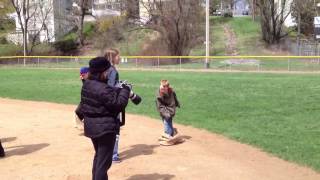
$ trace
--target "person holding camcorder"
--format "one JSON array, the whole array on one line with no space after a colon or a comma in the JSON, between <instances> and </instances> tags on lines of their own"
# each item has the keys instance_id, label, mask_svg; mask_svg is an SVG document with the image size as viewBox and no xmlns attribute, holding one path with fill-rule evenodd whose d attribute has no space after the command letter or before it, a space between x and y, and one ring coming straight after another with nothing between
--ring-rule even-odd
<instances>
[{"instance_id":1,"label":"person holding camcorder","mask_svg":"<svg viewBox=\"0 0 320 180\"><path fill-rule=\"evenodd\" d=\"M117 117L119 113L125 109L128 103L131 90L131 87L127 85L123 85L122 88L115 88L107 84L107 72L111 65L107 59L103 57L97 57L89 61L89 74L88 78L84 83L81 92L81 106L80 110L84 117L84 135L92 140L95 151L92 173L92 179L97 180L108 179L107 172L112 163L113 151L116 139L116 135L120 127L120 123Z\"/></svg>"}]
</instances>

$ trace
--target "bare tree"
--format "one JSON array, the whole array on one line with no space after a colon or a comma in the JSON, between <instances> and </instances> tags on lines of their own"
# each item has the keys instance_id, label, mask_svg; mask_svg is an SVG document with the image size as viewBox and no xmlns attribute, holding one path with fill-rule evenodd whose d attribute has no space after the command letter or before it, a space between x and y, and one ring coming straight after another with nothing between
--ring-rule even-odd
<instances>
[{"instance_id":1,"label":"bare tree","mask_svg":"<svg viewBox=\"0 0 320 180\"><path fill-rule=\"evenodd\" d=\"M37 16L35 16L33 17L35 22L38 24L31 37L31 46L29 52L30 53L32 53L34 47L40 44L40 34L44 32L45 32L45 42L48 43L51 41L54 36L54 34L51 34L49 31L50 19L50 14L51 14L53 10L53 6L48 5L50 4L54 1L50 0L46 0L48 4L39 2L37 6L39 7L38 9Z\"/></svg>"},{"instance_id":2,"label":"bare tree","mask_svg":"<svg viewBox=\"0 0 320 180\"><path fill-rule=\"evenodd\" d=\"M51 13L52 9L52 0L45 1L40 1L20 0L10 0L13 7L16 13L18 20L19 25L22 31L23 38L23 42L24 56L29 55L32 51L33 47L35 46L37 41L36 41L39 37L40 34L47 26L49 14ZM30 40L28 36L32 34L31 47L32 48L28 49L28 45Z\"/></svg>"},{"instance_id":3,"label":"bare tree","mask_svg":"<svg viewBox=\"0 0 320 180\"><path fill-rule=\"evenodd\" d=\"M77 5L78 6L73 9L73 14L78 17L77 18L76 24L78 28L77 31L78 36L78 40L81 46L84 46L84 35L83 31L84 25L84 18L87 13L88 15L88 11L91 7L90 8L91 2L91 0L74 0Z\"/></svg>"},{"instance_id":4,"label":"bare tree","mask_svg":"<svg viewBox=\"0 0 320 180\"><path fill-rule=\"evenodd\" d=\"M125 8L124 8L126 12L127 19L131 21L134 21L139 18L139 0L122 0L126 2L122 3L124 4Z\"/></svg>"},{"instance_id":5,"label":"bare tree","mask_svg":"<svg viewBox=\"0 0 320 180\"><path fill-rule=\"evenodd\" d=\"M308 35L312 34L314 30L313 21L314 21L314 17L317 15L316 6L315 4L320 2L319 0L307 0L303 1L299 0L293 0L292 16L294 17L295 21L297 24L298 32L298 36L300 35L300 31L303 34Z\"/></svg>"},{"instance_id":6,"label":"bare tree","mask_svg":"<svg viewBox=\"0 0 320 180\"><path fill-rule=\"evenodd\" d=\"M291 4L289 4L289 0L281 0L279 5L279 1L273 0L257 0L257 4L260 10L261 18L261 22L262 36L263 40L269 44L274 44L279 43L281 39L287 35L288 34L284 32L284 24L286 19L291 12Z\"/></svg>"},{"instance_id":7,"label":"bare tree","mask_svg":"<svg viewBox=\"0 0 320 180\"><path fill-rule=\"evenodd\" d=\"M252 20L255 21L256 19L256 15L257 11L256 13L257 7L257 0L250 0L252 1L251 5L252 11Z\"/></svg>"},{"instance_id":8,"label":"bare tree","mask_svg":"<svg viewBox=\"0 0 320 180\"><path fill-rule=\"evenodd\" d=\"M31 17L34 16L36 9L34 10L30 13L31 6L29 0L11 0L11 2L14 8L17 15L20 26L22 31L23 37L23 42L24 56L28 55L28 23Z\"/></svg>"},{"instance_id":9,"label":"bare tree","mask_svg":"<svg viewBox=\"0 0 320 180\"><path fill-rule=\"evenodd\" d=\"M201 6L201 0L148 0L147 3L140 1L147 11L149 15L149 21L144 24L144 27L149 28L156 31L160 34L160 38L164 41L168 48L170 55L177 56L182 56L189 55L191 49L202 40L204 28L203 24L204 20L204 10Z\"/></svg>"},{"instance_id":10,"label":"bare tree","mask_svg":"<svg viewBox=\"0 0 320 180\"><path fill-rule=\"evenodd\" d=\"M257 11L257 0L246 0L247 4L248 2L250 13L251 11L252 20L255 21L256 20L256 16L258 12Z\"/></svg>"}]
</instances>

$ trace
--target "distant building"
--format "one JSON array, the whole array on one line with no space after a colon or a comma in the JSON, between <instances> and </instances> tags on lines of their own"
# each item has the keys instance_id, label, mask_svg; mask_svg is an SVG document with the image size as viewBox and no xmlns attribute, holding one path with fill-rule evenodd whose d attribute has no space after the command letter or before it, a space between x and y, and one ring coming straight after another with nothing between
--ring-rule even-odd
<instances>
[{"instance_id":1,"label":"distant building","mask_svg":"<svg viewBox=\"0 0 320 180\"><path fill-rule=\"evenodd\" d=\"M111 16L119 16L121 15L122 5L121 0L92 0L92 15L96 17Z\"/></svg>"},{"instance_id":2,"label":"distant building","mask_svg":"<svg viewBox=\"0 0 320 180\"><path fill-rule=\"evenodd\" d=\"M71 13L72 7L72 0L30 0L30 5L29 14L35 14L31 18L28 23L28 28L27 37L30 42L36 35L40 29L42 29L39 34L37 41L42 42L54 42L69 32L73 27L69 21ZM12 13L14 14L10 14L10 17L15 19L16 24L16 28L15 32L8 35L7 38L10 42L11 41L16 44L22 44L23 42L22 33L22 29L20 25L18 17L16 13ZM44 19L46 19L44 24L42 23Z\"/></svg>"},{"instance_id":3,"label":"distant building","mask_svg":"<svg viewBox=\"0 0 320 180\"><path fill-rule=\"evenodd\" d=\"M248 15L249 11L249 5L247 0L239 0L235 1L235 3L233 9L233 15Z\"/></svg>"},{"instance_id":4,"label":"distant building","mask_svg":"<svg viewBox=\"0 0 320 180\"><path fill-rule=\"evenodd\" d=\"M291 12L289 11L291 11L291 7L293 2L293 0L286 0L286 5L284 9L284 13L285 15L289 13L288 17L285 20L284 25L287 27L291 27L296 25L295 20L294 22L294 17L293 17ZM278 7L278 12L279 14L282 8L281 7L281 3L284 1L282 0L275 0L275 2Z\"/></svg>"}]
</instances>

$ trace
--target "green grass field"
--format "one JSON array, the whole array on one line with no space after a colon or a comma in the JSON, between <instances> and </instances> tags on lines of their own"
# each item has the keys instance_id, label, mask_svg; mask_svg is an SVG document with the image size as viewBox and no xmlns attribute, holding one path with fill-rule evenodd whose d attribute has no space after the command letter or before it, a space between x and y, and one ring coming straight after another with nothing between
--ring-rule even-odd
<instances>
[{"instance_id":1,"label":"green grass field","mask_svg":"<svg viewBox=\"0 0 320 180\"><path fill-rule=\"evenodd\" d=\"M312 167L318 171L320 170L320 120L320 88L318 75L255 74L251 73L227 73L161 72L121 71L121 79L126 79L133 83L135 92L143 97L142 105L136 106L130 103L127 112L145 115L159 119L155 106L155 92L158 87L160 78L168 78L175 89L182 106L175 118L175 122L209 130L239 141L245 143L253 145L284 159ZM78 77L78 70L55 70L11 68L0 68L0 74L1 78L0 97L73 104L79 103L81 83Z\"/></svg>"}]
</instances>

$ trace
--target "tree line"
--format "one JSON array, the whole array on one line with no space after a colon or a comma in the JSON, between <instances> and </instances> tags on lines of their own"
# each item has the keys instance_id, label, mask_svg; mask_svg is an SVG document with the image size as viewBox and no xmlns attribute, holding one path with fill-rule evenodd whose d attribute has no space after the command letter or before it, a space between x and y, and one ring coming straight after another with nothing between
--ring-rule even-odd
<instances>
[{"instance_id":1,"label":"tree line","mask_svg":"<svg viewBox=\"0 0 320 180\"><path fill-rule=\"evenodd\" d=\"M204 0L117 0L121 5L121 16L117 17L102 18L97 20L97 26L95 30L97 37L95 41L98 47L103 48L114 45L115 42L123 38L123 31L128 29L131 31L138 29L150 29L156 32L157 39L156 44L161 46L165 55L184 56L189 55L192 48L204 41L204 30L203 26L205 22ZM300 33L308 36L313 34L313 19L318 13L316 5L320 0L243 0L248 4L253 20L259 20L261 25L261 38L268 44L275 44L279 43L281 39L287 36L288 32L284 25L286 18L290 15L292 15L296 24L295 30ZM46 4L53 0L40 1L34 0L0 0L0 22L6 17L7 12L15 12L22 32L23 39L24 55L29 55L32 51L33 47L39 43L37 40L41 31L47 30L49 14L54 10L53 7ZM70 22L76 28L77 34L77 41L80 47L85 45L84 26L84 16L90 15L90 10L92 6L92 0L72 0L78 6L73 6L71 10ZM232 9L239 0L210 0L210 9L213 11L223 8L227 6ZM31 20L36 17L39 25L33 33L32 38L28 40L28 32ZM142 6L148 15L146 20L141 19L139 12ZM7 5L1 7L1 3ZM49 33L47 41L50 40Z\"/></svg>"}]
</instances>

